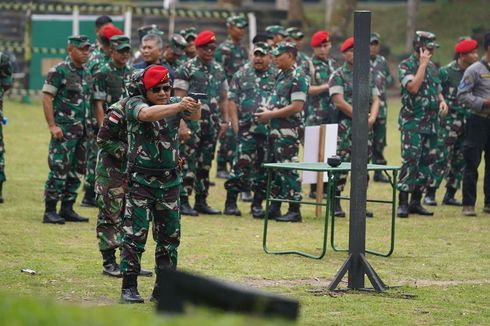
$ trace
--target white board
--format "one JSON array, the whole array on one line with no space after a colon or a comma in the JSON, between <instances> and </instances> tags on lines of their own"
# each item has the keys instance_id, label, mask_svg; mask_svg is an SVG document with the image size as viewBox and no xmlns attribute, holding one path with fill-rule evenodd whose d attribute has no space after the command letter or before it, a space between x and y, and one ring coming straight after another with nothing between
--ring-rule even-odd
<instances>
[{"instance_id":1,"label":"white board","mask_svg":"<svg viewBox=\"0 0 490 326\"><path fill-rule=\"evenodd\" d=\"M320 135L320 126L311 126L305 128L305 136L303 162L311 163L318 162ZM326 162L328 157L336 155L337 145L338 124L327 124L326 127L325 137L324 160L322 161ZM317 172L303 171L302 174L302 184L317 184ZM324 172L324 183L328 180L327 174Z\"/></svg>"}]
</instances>

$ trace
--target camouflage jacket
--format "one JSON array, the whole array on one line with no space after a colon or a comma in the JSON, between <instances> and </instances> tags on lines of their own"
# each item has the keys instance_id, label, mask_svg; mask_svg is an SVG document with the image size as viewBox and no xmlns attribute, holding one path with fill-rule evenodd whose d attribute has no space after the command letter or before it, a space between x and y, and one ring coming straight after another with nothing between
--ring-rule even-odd
<instances>
[{"instance_id":1,"label":"camouflage jacket","mask_svg":"<svg viewBox=\"0 0 490 326\"><path fill-rule=\"evenodd\" d=\"M438 95L442 90L438 71L435 65L431 61L427 66L423 83L416 95L411 95L406 88L407 84L413 79L419 66L419 59L413 54L398 65L398 77L401 84L402 105L399 117L399 128L402 130L410 130L416 132L430 134L436 133L436 128L438 113Z\"/></svg>"},{"instance_id":2,"label":"camouflage jacket","mask_svg":"<svg viewBox=\"0 0 490 326\"><path fill-rule=\"evenodd\" d=\"M332 59L323 60L315 56L312 59L313 69L314 67L313 75L311 81L311 85L322 85L328 83L330 77L336 69L336 62ZM332 107L331 100L328 91L320 94L308 97L308 114L325 115L326 118L327 111Z\"/></svg>"},{"instance_id":3,"label":"camouflage jacket","mask_svg":"<svg viewBox=\"0 0 490 326\"><path fill-rule=\"evenodd\" d=\"M42 91L54 95L53 104L54 118L57 125L62 129L65 138L80 137L87 134L87 126L89 118L92 114L91 104L93 91L92 76L88 70L84 67L80 68L76 68L69 57L67 60L58 64L49 70Z\"/></svg>"},{"instance_id":4,"label":"camouflage jacket","mask_svg":"<svg viewBox=\"0 0 490 326\"><path fill-rule=\"evenodd\" d=\"M370 61L371 63L371 68L373 72L374 77L374 81L380 93L380 108L378 116L380 118L386 119L387 115L387 111L386 94L387 88L393 84L393 78L391 74L390 69L386 60L383 56L377 55L375 59Z\"/></svg>"},{"instance_id":5,"label":"camouflage jacket","mask_svg":"<svg viewBox=\"0 0 490 326\"><path fill-rule=\"evenodd\" d=\"M13 68L11 64L9 56L1 52L0 53L0 100L3 96L4 92L4 86L11 87L13 82L12 78ZM1 105L0 108L0 117L4 116L3 115L2 109L3 109Z\"/></svg>"},{"instance_id":6,"label":"camouflage jacket","mask_svg":"<svg viewBox=\"0 0 490 326\"><path fill-rule=\"evenodd\" d=\"M240 133L248 131L259 134L267 134L267 126L261 123L257 124L253 114L256 113L258 108L263 107L268 107L275 85L275 69L271 66L265 71L258 71L250 64L246 64L244 67L234 74L230 84L230 89L228 93L228 99L236 103L238 112L239 126Z\"/></svg>"},{"instance_id":7,"label":"camouflage jacket","mask_svg":"<svg viewBox=\"0 0 490 326\"><path fill-rule=\"evenodd\" d=\"M208 98L200 101L202 104L201 119L211 119L214 123L218 123L220 112L219 106L221 98L221 91L228 91L228 85L223 68L216 61L212 61L209 65L205 64L197 57L196 57L186 62L178 69L176 78L174 84L174 88L182 89L188 92L206 93Z\"/></svg>"},{"instance_id":8,"label":"camouflage jacket","mask_svg":"<svg viewBox=\"0 0 490 326\"><path fill-rule=\"evenodd\" d=\"M126 179L126 170L128 143L127 128L127 121L125 111L125 106L129 98L124 98L110 106L97 136L98 153L96 171L98 182L101 182L101 178L106 179L108 183L120 183Z\"/></svg>"},{"instance_id":9,"label":"camouflage jacket","mask_svg":"<svg viewBox=\"0 0 490 326\"><path fill-rule=\"evenodd\" d=\"M440 68L439 71L441 81L442 93L446 102L449 107L449 114L456 113L460 114L468 116L472 113L464 105L460 104L457 98L458 87L463 77L465 70L461 69L456 61L453 61L447 65Z\"/></svg>"},{"instance_id":10,"label":"camouflage jacket","mask_svg":"<svg viewBox=\"0 0 490 326\"><path fill-rule=\"evenodd\" d=\"M271 103L274 110L280 109L291 104L294 101L299 101L306 102L309 85L308 80L303 70L294 65L292 68L286 71L280 71L276 78L275 91L271 99ZM270 125L272 129L293 128L298 127L302 125L302 116L303 110L286 118L275 118L271 120Z\"/></svg>"},{"instance_id":11,"label":"camouflage jacket","mask_svg":"<svg viewBox=\"0 0 490 326\"><path fill-rule=\"evenodd\" d=\"M237 44L232 41L231 38L228 38L217 47L215 54L215 58L217 62L223 66L225 73L227 81L230 82L234 74L242 67L248 62L248 54L246 49L241 43Z\"/></svg>"},{"instance_id":12,"label":"camouflage jacket","mask_svg":"<svg viewBox=\"0 0 490 326\"><path fill-rule=\"evenodd\" d=\"M86 67L90 72L92 74L96 74L94 73L102 67L102 66L110 61L111 57L105 54L100 48L96 48L90 55L88 62L86 63Z\"/></svg>"},{"instance_id":13,"label":"camouflage jacket","mask_svg":"<svg viewBox=\"0 0 490 326\"><path fill-rule=\"evenodd\" d=\"M312 63L311 58L304 53L305 52L298 51L296 61L296 66L302 70L307 78L310 80L311 79L312 69Z\"/></svg>"},{"instance_id":14,"label":"camouflage jacket","mask_svg":"<svg viewBox=\"0 0 490 326\"><path fill-rule=\"evenodd\" d=\"M100 100L105 102L104 107L105 113L109 107L121 99L128 96L127 87L130 81L131 72L129 67L117 68L113 63L111 59L110 61L102 66L94 75L94 100Z\"/></svg>"},{"instance_id":15,"label":"camouflage jacket","mask_svg":"<svg viewBox=\"0 0 490 326\"><path fill-rule=\"evenodd\" d=\"M177 171L179 156L179 140L178 131L180 120L184 116L180 113L174 116L154 122L143 122L138 119L138 115L141 109L152 105L142 96L136 96L129 99L126 105L126 109L128 140L128 173L130 182L135 182L141 185L152 188L164 189L176 186L181 183L181 179L180 175ZM153 170L157 170L154 174L143 173L135 168ZM172 97L169 102L170 104L179 102L181 98Z\"/></svg>"}]
</instances>

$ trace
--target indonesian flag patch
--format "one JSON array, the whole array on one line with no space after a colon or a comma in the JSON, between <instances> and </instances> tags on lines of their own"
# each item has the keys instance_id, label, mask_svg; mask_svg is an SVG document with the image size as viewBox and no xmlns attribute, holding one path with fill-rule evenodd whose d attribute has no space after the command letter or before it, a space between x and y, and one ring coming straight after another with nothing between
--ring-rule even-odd
<instances>
[{"instance_id":1,"label":"indonesian flag patch","mask_svg":"<svg viewBox=\"0 0 490 326\"><path fill-rule=\"evenodd\" d=\"M109 117L109 121L110 121L115 124L117 124L121 121L122 117L121 115L116 112L113 111L110 115Z\"/></svg>"}]
</instances>

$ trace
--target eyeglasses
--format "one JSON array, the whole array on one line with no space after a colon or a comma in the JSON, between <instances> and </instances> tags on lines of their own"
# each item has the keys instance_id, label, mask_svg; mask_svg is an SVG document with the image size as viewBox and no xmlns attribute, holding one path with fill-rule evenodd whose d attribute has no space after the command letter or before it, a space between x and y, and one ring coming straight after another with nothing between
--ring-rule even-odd
<instances>
[{"instance_id":1,"label":"eyeglasses","mask_svg":"<svg viewBox=\"0 0 490 326\"><path fill-rule=\"evenodd\" d=\"M171 88L170 86L159 86L151 88L152 93L158 93L163 90L165 92L170 92Z\"/></svg>"},{"instance_id":2,"label":"eyeglasses","mask_svg":"<svg viewBox=\"0 0 490 326\"><path fill-rule=\"evenodd\" d=\"M215 51L217 47L216 45L211 43L212 44L208 44L201 47L206 51Z\"/></svg>"}]
</instances>

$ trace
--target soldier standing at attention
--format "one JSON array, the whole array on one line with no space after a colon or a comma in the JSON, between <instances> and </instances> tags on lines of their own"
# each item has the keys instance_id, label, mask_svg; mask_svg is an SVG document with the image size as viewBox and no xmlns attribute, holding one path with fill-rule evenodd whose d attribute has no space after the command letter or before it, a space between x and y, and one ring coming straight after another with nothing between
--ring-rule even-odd
<instances>
[{"instance_id":1,"label":"soldier standing at attention","mask_svg":"<svg viewBox=\"0 0 490 326\"><path fill-rule=\"evenodd\" d=\"M391 74L390 69L386 60L383 56L379 54L380 50L380 35L377 33L371 33L370 42L370 60L374 78L374 82L380 93L380 104L379 113L373 128L372 164L377 164L386 165L387 162L384 156L384 148L386 147L387 99L386 92L388 87L389 87L393 84L394 80ZM382 171L375 171L373 180L376 182L381 182L385 183L389 182L388 178L384 175Z\"/></svg>"},{"instance_id":2,"label":"soldier standing at attention","mask_svg":"<svg viewBox=\"0 0 490 326\"><path fill-rule=\"evenodd\" d=\"M182 181L179 170L179 141L178 130L181 119L200 119L200 103L189 97L181 99L170 97L171 89L168 71L164 66L151 66L143 73L143 95L131 97L125 105L126 109L128 140L127 165L129 189L123 223L123 235L121 259L122 282L121 303L143 303L144 301L139 294L137 286L137 277L140 271L141 256L144 251L149 228L150 220L153 224L152 229L153 237L156 243L155 256L155 269L158 281L161 269L175 269L177 265L177 251L180 241L179 187ZM156 286L151 297L156 298Z\"/></svg>"},{"instance_id":3,"label":"soldier standing at attention","mask_svg":"<svg viewBox=\"0 0 490 326\"><path fill-rule=\"evenodd\" d=\"M261 112L255 113L258 122L267 124L270 120L269 155L268 162L298 162L298 156L300 140L299 130L302 125L302 112L305 104L309 85L304 72L295 65L297 53L296 44L289 42L280 42L272 52L275 57L276 66L280 71L277 76L274 93L269 107L263 107ZM299 172L292 170L279 170L274 172L273 184L271 191L274 198L301 201L301 188ZM280 212L281 202L273 201L269 210L269 217L281 222L301 222L302 218L300 210L300 204L291 202L287 213L282 216Z\"/></svg>"},{"instance_id":4,"label":"soldier standing at attention","mask_svg":"<svg viewBox=\"0 0 490 326\"><path fill-rule=\"evenodd\" d=\"M478 178L478 168L480 164L482 151L485 152L484 198L484 213L490 213L490 33L487 33L484 38L483 46L485 53L481 60L476 62L466 69L458 89L458 99L460 103L470 109L471 113L467 120L464 145L464 158L466 165L464 170L463 185L463 215L468 216L476 216L475 207L477 195L476 189Z\"/></svg>"},{"instance_id":5,"label":"soldier standing at attention","mask_svg":"<svg viewBox=\"0 0 490 326\"><path fill-rule=\"evenodd\" d=\"M264 218L264 212L262 202L265 197L266 183L266 173L262 165L265 161L267 145L268 126L257 122L254 116L258 109L269 105L274 88L276 71L272 65L271 46L264 42L254 44L252 64L248 63L234 75L230 83L229 100L229 113L233 128L238 135L239 143L233 162L235 162L228 179L225 183L227 194L225 205L224 214L240 216L241 213L236 204L238 193L252 189L254 193L251 209L253 218Z\"/></svg>"},{"instance_id":6,"label":"soldier standing at attention","mask_svg":"<svg viewBox=\"0 0 490 326\"><path fill-rule=\"evenodd\" d=\"M447 102L449 108L449 112L445 119L440 119L438 132L437 151L437 160L433 167L434 169L424 200L424 204L433 206L438 205L435 198L436 192L444 177L446 180L446 192L442 202L443 204L457 206L462 206L462 203L456 200L454 196L462 181L465 163L463 155L463 145L464 139L465 121L470 112L464 106L460 104L457 98L457 89L466 68L478 60L478 45L477 41L469 39L464 39L455 45L455 51L457 58L450 63L439 70L442 88L442 93Z\"/></svg>"},{"instance_id":7,"label":"soldier standing at attention","mask_svg":"<svg viewBox=\"0 0 490 326\"><path fill-rule=\"evenodd\" d=\"M218 137L223 136L231 124L228 117L227 102L228 83L222 66L214 60L216 47L215 34L211 31L204 31L198 34L195 43L197 47L197 56L183 64L178 71L174 86L176 95L184 97L191 93L203 93L207 94L207 99L202 100L202 118L198 123L181 121L181 133L190 135L190 142L196 146L184 146L183 154L188 166L183 172L184 180L184 185L186 192L181 195L182 215L196 215L196 211L205 214L222 214L219 210L210 207L207 203L209 184L209 173L214 156ZM194 210L189 210L190 206L188 200L194 184L196 195ZM190 162L197 162L197 166L192 166Z\"/></svg>"},{"instance_id":8,"label":"soldier standing at attention","mask_svg":"<svg viewBox=\"0 0 490 326\"><path fill-rule=\"evenodd\" d=\"M354 53L354 38L350 37L343 42L340 49L343 57L345 61L343 66L337 69L332 75L329 82L329 93L336 108L339 112L338 123L337 155L341 157L343 162L350 162L352 150L352 121L353 109L352 105L353 97L353 75ZM370 104L368 122L368 128L371 130L377 118L379 110L379 92L373 81L372 72L370 78ZM344 189L347 179L347 173L341 173L337 181L336 188L336 195L339 196ZM334 203L335 207L334 212L335 216L340 217L345 217L345 213L342 209L338 198ZM370 130L368 138L368 156L370 154L372 143L372 133ZM366 210L366 217L373 217L373 213Z\"/></svg>"},{"instance_id":9,"label":"soldier standing at attention","mask_svg":"<svg viewBox=\"0 0 490 326\"><path fill-rule=\"evenodd\" d=\"M233 75L249 61L248 53L246 48L242 43L246 33L246 29L248 26L248 22L244 16L232 16L227 19L227 23L228 38L217 47L215 55L216 62L223 66L228 84L231 82ZM227 166L232 167L234 154L236 150L237 143L233 131L228 127L225 137L220 140L220 144L217 156L217 177L225 179L229 176ZM251 201L251 196L250 192L246 192L244 200Z\"/></svg>"},{"instance_id":10,"label":"soldier standing at attention","mask_svg":"<svg viewBox=\"0 0 490 326\"><path fill-rule=\"evenodd\" d=\"M399 119L399 126L401 133L401 151L402 163L397 188L399 192L399 205L397 211L398 217L407 218L411 213L428 216L434 215L421 205L422 194L429 181L433 165L436 159L437 131L438 114L443 119L448 111L448 107L444 99L438 71L431 59L434 49L440 46L435 42L436 36L429 32L417 31L413 42L414 51L409 57L401 62L398 67L398 77L401 84L402 104ZM409 193L413 194L409 205L408 199Z\"/></svg>"},{"instance_id":11,"label":"soldier standing at attention","mask_svg":"<svg viewBox=\"0 0 490 326\"><path fill-rule=\"evenodd\" d=\"M3 203L4 201L2 190L3 190L3 184L6 180L5 169L5 165L3 133L2 125L4 124L3 119L4 119L3 112L3 97L4 93L12 87L12 77L13 69L10 60L9 56L4 53L0 52L0 203Z\"/></svg>"},{"instance_id":12,"label":"soldier standing at attention","mask_svg":"<svg viewBox=\"0 0 490 326\"><path fill-rule=\"evenodd\" d=\"M328 32L324 31L319 31L312 35L310 44L313 49L312 66L313 64L313 73L311 77L311 84L308 93L309 96L307 109L305 113L305 121L306 126L317 126L322 124L337 123L337 120L334 116L335 108L332 103L329 94L329 86L328 81L335 69L336 63L333 59L328 57L332 46ZM316 198L316 184L312 184L309 198Z\"/></svg>"},{"instance_id":13,"label":"soldier standing at attention","mask_svg":"<svg viewBox=\"0 0 490 326\"><path fill-rule=\"evenodd\" d=\"M91 116L92 84L92 77L90 73L84 66L89 57L90 49L90 44L87 36L81 35L68 37L68 55L67 59L50 69L43 87L43 105L45 117L51 134L51 140L49 145L48 164L50 170L45 186L45 212L43 218L43 223L63 224L67 221L80 222L88 222L88 218L82 217L73 211L73 205L76 200L78 189L80 185L80 176L85 173L86 148L85 148L88 130L88 121ZM56 211L57 202L61 200L61 208L59 216Z\"/></svg>"}]
</instances>

